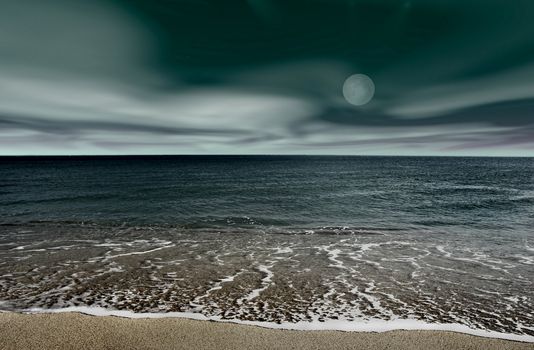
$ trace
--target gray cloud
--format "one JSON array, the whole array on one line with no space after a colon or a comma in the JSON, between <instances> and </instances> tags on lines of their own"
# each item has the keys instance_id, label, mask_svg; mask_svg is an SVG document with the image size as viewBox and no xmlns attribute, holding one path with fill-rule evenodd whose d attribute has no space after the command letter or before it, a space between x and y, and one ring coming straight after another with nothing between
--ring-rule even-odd
<instances>
[{"instance_id":1,"label":"gray cloud","mask_svg":"<svg viewBox=\"0 0 534 350\"><path fill-rule=\"evenodd\" d=\"M126 134L131 133L142 133L152 135L156 137L159 135L220 135L236 137L248 135L248 131L236 129L227 129L219 128L215 129L203 128L185 128L162 126L158 126L147 124L137 124L108 121L80 120L53 120L22 116L11 116L13 117L0 116L0 125L5 132L10 129L19 130L30 130L35 132L52 134L69 135L76 135L102 131L113 132L118 132Z\"/></svg>"},{"instance_id":2,"label":"gray cloud","mask_svg":"<svg viewBox=\"0 0 534 350\"><path fill-rule=\"evenodd\" d=\"M162 34L181 33L179 24L165 32L175 21L159 18L161 23L149 24L120 2L69 0L24 0L16 1L0 0L0 154L219 153L447 154L530 155L534 141L534 68L528 46L532 39L531 22L518 21L517 26L500 23L487 27L500 13L488 15L463 36L451 30L446 23L464 13L473 13L474 6L453 1L440 7L421 1L413 2L420 10L405 9L398 13L367 39L347 31L351 28L332 22L336 31L323 33L318 27L292 28L290 15L278 21L275 14L285 8L260 1L248 1L249 10L267 27L260 30L251 24L265 41L236 42L234 32L212 34L221 40L210 43L210 32L202 28L190 34L191 38L154 35L157 26ZM376 98L363 107L350 106L343 98L341 88L345 79L353 73L365 73L375 80ZM419 27L438 31L428 37L431 41L417 42L419 33L426 37L426 32L409 33ZM303 19L301 25L314 25L323 14L319 11ZM499 9L500 3L491 0L484 11ZM265 29L276 31L279 25L282 31L272 38ZM431 21L434 16L445 24L441 27ZM283 29L296 29L285 37ZM468 27L465 16L458 24ZM314 3L314 12L324 4ZM238 57L229 47L247 57ZM272 48L272 58L263 57ZM331 8L345 8L340 2ZM192 19L186 26L197 26ZM161 37L171 41L163 45Z\"/></svg>"},{"instance_id":3,"label":"gray cloud","mask_svg":"<svg viewBox=\"0 0 534 350\"><path fill-rule=\"evenodd\" d=\"M361 126L390 127L404 127L429 126L457 124L470 124L477 123L501 126L526 126L534 124L533 112L534 106L534 98L525 100L478 105L467 108L457 109L435 116L430 116L422 118L401 118L384 113L379 110L363 111L348 107L342 108L332 108L324 110L313 118L315 119L335 124Z\"/></svg>"}]
</instances>

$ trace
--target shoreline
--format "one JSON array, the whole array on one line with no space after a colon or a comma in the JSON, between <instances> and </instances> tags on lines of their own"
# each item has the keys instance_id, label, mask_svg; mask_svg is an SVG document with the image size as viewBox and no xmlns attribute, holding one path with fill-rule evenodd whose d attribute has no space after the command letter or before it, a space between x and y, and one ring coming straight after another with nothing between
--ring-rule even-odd
<instances>
[{"instance_id":1,"label":"shoreline","mask_svg":"<svg viewBox=\"0 0 534 350\"><path fill-rule=\"evenodd\" d=\"M158 319L179 319L230 324L263 328L267 329L297 331L335 331L353 333L382 333L394 331L415 331L448 332L462 334L484 338L529 343L534 343L534 336L526 334L503 333L495 331L473 328L462 324L448 323L434 323L413 319L394 319L390 320L374 319L349 321L341 319L337 320L333 319L322 321L282 322L254 321L222 318L218 316L207 316L199 312L135 312L124 310L118 310L95 306L71 306L52 309L44 308L32 308L21 310L0 310L0 315L8 313L24 315L63 314L79 314L84 316L101 317L116 317L116 318L149 320Z\"/></svg>"},{"instance_id":2,"label":"shoreline","mask_svg":"<svg viewBox=\"0 0 534 350\"><path fill-rule=\"evenodd\" d=\"M227 322L218 322L172 317L150 318L130 318L111 316L93 316L75 312L49 313L35 313L1 312L0 317L0 338L3 344L1 349L36 349L57 348L80 349L193 349L288 349L359 349L503 349L534 349L534 344L530 343L483 337L448 331L424 330L399 330L378 332L349 332L329 330L314 330L304 331L268 328Z\"/></svg>"},{"instance_id":3,"label":"shoreline","mask_svg":"<svg viewBox=\"0 0 534 350\"><path fill-rule=\"evenodd\" d=\"M534 336L499 332L487 330L471 328L465 325L449 323L433 323L412 319L403 319L383 320L379 319L351 321L329 319L323 322L318 321L290 323L286 322L282 323L259 321L252 321L232 319L225 319L214 316L207 316L200 313L186 312L148 312L138 313L129 311L108 309L102 307L73 306L62 308L53 309L33 308L11 312L23 314L56 314L77 313L90 316L103 317L116 317L128 319L181 319L212 322L260 327L267 329L298 331L334 331L358 333L381 333L393 331L426 331L449 332L485 338L530 343L534 343Z\"/></svg>"}]
</instances>

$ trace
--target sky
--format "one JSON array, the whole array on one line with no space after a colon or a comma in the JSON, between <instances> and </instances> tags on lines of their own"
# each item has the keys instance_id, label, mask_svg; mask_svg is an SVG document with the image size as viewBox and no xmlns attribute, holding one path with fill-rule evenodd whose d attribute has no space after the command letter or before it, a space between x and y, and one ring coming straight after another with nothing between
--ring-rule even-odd
<instances>
[{"instance_id":1,"label":"sky","mask_svg":"<svg viewBox=\"0 0 534 350\"><path fill-rule=\"evenodd\" d=\"M0 155L193 154L300 154L534 156L534 0L224 0L0 0ZM363 73L374 84L374 94L368 103L358 106L345 99L343 87L348 77Z\"/></svg>"}]
</instances>

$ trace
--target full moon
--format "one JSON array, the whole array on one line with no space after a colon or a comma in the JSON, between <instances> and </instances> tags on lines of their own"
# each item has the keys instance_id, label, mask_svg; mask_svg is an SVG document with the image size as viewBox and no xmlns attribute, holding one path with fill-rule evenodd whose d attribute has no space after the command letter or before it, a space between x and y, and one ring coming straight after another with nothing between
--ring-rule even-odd
<instances>
[{"instance_id":1,"label":"full moon","mask_svg":"<svg viewBox=\"0 0 534 350\"><path fill-rule=\"evenodd\" d=\"M366 75L362 74L354 74L346 79L343 85L343 94L345 99L351 104L358 106L365 105L373 98L375 90L375 86L371 78Z\"/></svg>"}]
</instances>

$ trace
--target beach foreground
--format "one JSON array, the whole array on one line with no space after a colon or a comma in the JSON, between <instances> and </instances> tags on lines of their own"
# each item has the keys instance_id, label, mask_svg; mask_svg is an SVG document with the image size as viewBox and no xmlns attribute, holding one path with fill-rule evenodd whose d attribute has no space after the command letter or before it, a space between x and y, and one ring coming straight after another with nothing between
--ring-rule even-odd
<instances>
[{"instance_id":1,"label":"beach foreground","mask_svg":"<svg viewBox=\"0 0 534 350\"><path fill-rule=\"evenodd\" d=\"M52 314L23 314L7 312L0 314L0 349L171 349L345 349L534 349L534 344L479 337L459 333L436 331L393 331L382 333L364 333L333 331L298 331L270 329L245 325L174 318L146 319L132 319L108 316L98 317L74 313Z\"/></svg>"}]
</instances>

